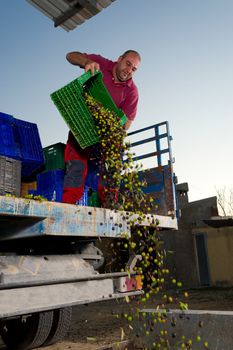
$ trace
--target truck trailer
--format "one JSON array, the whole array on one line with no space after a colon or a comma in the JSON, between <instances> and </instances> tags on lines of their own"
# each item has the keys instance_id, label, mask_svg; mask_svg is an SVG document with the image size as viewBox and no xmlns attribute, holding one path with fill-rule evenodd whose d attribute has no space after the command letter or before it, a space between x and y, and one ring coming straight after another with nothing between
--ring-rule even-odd
<instances>
[{"instance_id":1,"label":"truck trailer","mask_svg":"<svg viewBox=\"0 0 233 350\"><path fill-rule=\"evenodd\" d=\"M153 197L156 204L149 215L139 219L137 214L103 208L68 204L51 201L41 201L25 198L4 195L0 196L0 334L8 349L30 349L51 344L60 341L65 335L70 326L73 306L113 299L143 295L143 288L134 268L141 256L129 253L123 270L105 270L106 251L105 244L122 240L134 234L128 219L129 215L140 226L150 225L151 221L156 222L159 230L177 230L177 211L175 191L175 176L173 172L173 161L171 149L171 139L168 122L163 122L129 133L128 136L131 141L131 146L142 150L141 154L137 152L134 161L148 161L151 165L155 160L156 166L150 168L139 175L146 178L147 185L143 189L144 193ZM145 154L144 147L149 145L150 152Z\"/></svg>"}]
</instances>

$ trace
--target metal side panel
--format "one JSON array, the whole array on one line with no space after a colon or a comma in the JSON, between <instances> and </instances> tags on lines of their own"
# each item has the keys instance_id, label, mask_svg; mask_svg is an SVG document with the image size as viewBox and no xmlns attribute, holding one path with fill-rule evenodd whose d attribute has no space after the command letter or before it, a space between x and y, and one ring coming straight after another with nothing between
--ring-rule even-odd
<instances>
[{"instance_id":1,"label":"metal side panel","mask_svg":"<svg viewBox=\"0 0 233 350\"><path fill-rule=\"evenodd\" d=\"M160 228L167 229L176 230L178 229L178 225L177 218L175 217L166 216L156 215L156 220L158 220L158 227Z\"/></svg>"},{"instance_id":2,"label":"metal side panel","mask_svg":"<svg viewBox=\"0 0 233 350\"><path fill-rule=\"evenodd\" d=\"M69 236L92 237L119 237L124 234L130 235L130 230L129 219L135 218L137 221L137 216L118 211L101 208L85 207L68 204L52 202L42 202L20 198L0 196L0 240L41 236L46 235ZM138 224L147 225L156 220L159 228L173 229L177 229L177 220L167 216L163 216L149 215L146 222L139 221Z\"/></svg>"},{"instance_id":3,"label":"metal side panel","mask_svg":"<svg viewBox=\"0 0 233 350\"><path fill-rule=\"evenodd\" d=\"M118 237L126 233L130 236L130 228L122 212L118 212L108 209L89 207L85 207L68 204L52 202L42 202L20 198L0 196L0 240L27 237L32 237L46 235L71 236L92 237Z\"/></svg>"},{"instance_id":4,"label":"metal side panel","mask_svg":"<svg viewBox=\"0 0 233 350\"><path fill-rule=\"evenodd\" d=\"M70 255L30 256L22 256L10 255L0 256L0 318L5 318L41 311L49 310L80 304L88 303L115 298L120 298L129 295L135 295L143 293L141 284L132 276L132 281L128 279L128 272L121 272L100 274L88 263L78 256L72 254ZM126 281L126 277L129 283L122 294L118 286ZM137 276L139 282L140 276Z\"/></svg>"},{"instance_id":5,"label":"metal side panel","mask_svg":"<svg viewBox=\"0 0 233 350\"><path fill-rule=\"evenodd\" d=\"M101 280L84 281L80 282L60 284L56 285L36 286L34 287L0 290L0 319L29 314L31 313L49 310L82 304L112 299L121 298L128 296L139 295L143 293L142 291L134 291L126 293L114 293L113 279L103 279Z\"/></svg>"},{"instance_id":6,"label":"metal side panel","mask_svg":"<svg viewBox=\"0 0 233 350\"><path fill-rule=\"evenodd\" d=\"M130 217L130 220L136 222L137 222L137 224L144 226L148 226L152 224L150 223L156 223L157 227L161 229L167 229L176 230L178 229L178 225L177 218L175 217L159 215L149 214L146 215L145 218L141 219L138 215L134 214L133 213Z\"/></svg>"},{"instance_id":7,"label":"metal side panel","mask_svg":"<svg viewBox=\"0 0 233 350\"><path fill-rule=\"evenodd\" d=\"M93 266L84 260L80 256L73 254L67 255L47 255L42 256L34 255L36 256L24 255L10 255L0 256L0 289L6 288L23 286L24 287L35 284L46 284L59 283L67 281L87 280L92 278L96 278L100 274L94 270Z\"/></svg>"},{"instance_id":8,"label":"metal side panel","mask_svg":"<svg viewBox=\"0 0 233 350\"><path fill-rule=\"evenodd\" d=\"M3 290L0 291L0 317L2 318L17 315L30 313L52 309L54 309L69 305L73 305L81 303L93 302L100 299L100 300L113 294L113 285L111 279L106 280L96 281L87 281L65 284L40 286Z\"/></svg>"}]
</instances>

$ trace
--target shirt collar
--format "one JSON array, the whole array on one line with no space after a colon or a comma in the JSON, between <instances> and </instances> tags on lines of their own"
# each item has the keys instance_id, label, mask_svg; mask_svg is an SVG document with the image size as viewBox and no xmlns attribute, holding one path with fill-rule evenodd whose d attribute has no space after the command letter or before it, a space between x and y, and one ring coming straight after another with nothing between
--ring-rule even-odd
<instances>
[{"instance_id":1,"label":"shirt collar","mask_svg":"<svg viewBox=\"0 0 233 350\"><path fill-rule=\"evenodd\" d=\"M113 80L115 84L125 85L129 87L131 86L133 82L132 78L124 82L115 82L113 74L113 69L114 65L118 62L114 62L110 63L108 68L107 70L111 73Z\"/></svg>"}]
</instances>

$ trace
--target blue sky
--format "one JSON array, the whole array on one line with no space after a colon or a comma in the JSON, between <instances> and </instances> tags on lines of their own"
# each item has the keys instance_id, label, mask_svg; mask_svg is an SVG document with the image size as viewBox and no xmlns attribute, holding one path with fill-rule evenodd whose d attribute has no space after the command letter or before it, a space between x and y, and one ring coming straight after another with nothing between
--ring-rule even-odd
<instances>
[{"instance_id":1,"label":"blue sky","mask_svg":"<svg viewBox=\"0 0 233 350\"><path fill-rule=\"evenodd\" d=\"M41 140L44 147L59 142L66 142L68 128L50 99L50 94L82 74L83 70L69 64L65 58L67 52L77 50L90 53L99 53L114 60L124 51L130 48L138 50L142 57L141 66L135 76L135 81L139 88L140 98L137 116L131 130L168 120L173 138L172 146L175 159L174 169L179 182L189 182L189 200L196 200L216 195L216 188L233 188L232 181L233 168L231 155L233 145L233 0L147 0L143 2L138 0L117 0L110 6L94 17L72 31L67 32L60 28L54 28L53 22L25 1L0 1L0 38L1 44L0 65L1 69L0 86L0 111L37 124L39 129Z\"/></svg>"}]
</instances>

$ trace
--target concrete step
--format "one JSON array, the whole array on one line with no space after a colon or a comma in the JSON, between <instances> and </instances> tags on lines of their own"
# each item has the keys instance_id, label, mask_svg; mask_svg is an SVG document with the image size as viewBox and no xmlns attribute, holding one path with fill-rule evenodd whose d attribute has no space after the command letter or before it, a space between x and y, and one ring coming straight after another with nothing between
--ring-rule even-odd
<instances>
[{"instance_id":1,"label":"concrete step","mask_svg":"<svg viewBox=\"0 0 233 350\"><path fill-rule=\"evenodd\" d=\"M192 342L192 347L187 347L187 349L204 350L202 349L219 350L233 350L233 311L220 311L198 310L187 310L183 311L179 310L168 310L166 315L162 315L161 310L151 309L145 309L140 311L139 315L139 320L134 322L134 341L138 349L147 347L149 349L153 349L153 343L158 342L161 335L161 331L167 331L165 338L169 344L168 349L176 350L184 349L184 346L182 349L182 343L187 343L190 339ZM156 324L153 320L157 320Z\"/></svg>"}]
</instances>

